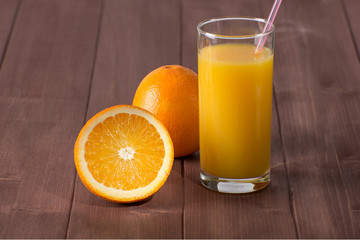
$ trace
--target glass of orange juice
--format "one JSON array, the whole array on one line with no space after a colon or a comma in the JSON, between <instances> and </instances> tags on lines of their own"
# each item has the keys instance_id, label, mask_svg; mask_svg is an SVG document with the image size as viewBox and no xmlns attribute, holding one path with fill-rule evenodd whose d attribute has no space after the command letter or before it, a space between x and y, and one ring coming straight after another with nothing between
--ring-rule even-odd
<instances>
[{"instance_id":1,"label":"glass of orange juice","mask_svg":"<svg viewBox=\"0 0 360 240\"><path fill-rule=\"evenodd\" d=\"M216 18L202 22L197 26L198 34L198 58L200 129L200 149L201 181L204 186L215 191L230 193L243 193L257 191L267 186L270 181L271 110L272 106L273 71L274 25L269 31L263 32L266 20L257 18L226 17L228 18ZM255 51L259 41L265 41L264 46L259 53Z\"/></svg>"}]
</instances>

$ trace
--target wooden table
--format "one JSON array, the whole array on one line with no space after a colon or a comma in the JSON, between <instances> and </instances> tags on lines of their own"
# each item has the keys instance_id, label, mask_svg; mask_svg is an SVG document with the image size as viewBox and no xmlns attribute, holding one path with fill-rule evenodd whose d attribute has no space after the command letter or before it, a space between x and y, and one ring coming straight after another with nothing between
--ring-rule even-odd
<instances>
[{"instance_id":1,"label":"wooden table","mask_svg":"<svg viewBox=\"0 0 360 240\"><path fill-rule=\"evenodd\" d=\"M73 146L78 133L88 118L106 107L119 104L130 104L138 84L149 71L166 64L180 64L197 71L196 40L196 24L202 20L217 16L240 15L266 17L272 5L272 0L92 0L0 0L0 125L0 238L360 238L360 13L360 0L284 0L276 21L276 47L275 54L271 185L265 190L255 194L239 195L219 194L203 188L199 182L199 153L175 161L171 174L163 188L148 202L126 205L110 203L91 194L83 185L77 176L73 160Z\"/></svg>"}]
</instances>

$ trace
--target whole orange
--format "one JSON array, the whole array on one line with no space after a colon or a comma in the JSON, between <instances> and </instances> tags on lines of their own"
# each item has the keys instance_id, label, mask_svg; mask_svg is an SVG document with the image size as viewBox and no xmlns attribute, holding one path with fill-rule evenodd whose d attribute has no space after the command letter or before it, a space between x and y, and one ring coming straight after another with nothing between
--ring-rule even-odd
<instances>
[{"instance_id":1,"label":"whole orange","mask_svg":"<svg viewBox=\"0 0 360 240\"><path fill-rule=\"evenodd\" d=\"M167 65L158 68L148 74L141 82L136 91L133 101L133 105L147 110L154 114L165 126L169 131L174 147L174 157L180 157L185 156L195 152L199 149L199 115L198 92L198 81L197 74L191 70L182 66L176 65Z\"/></svg>"}]
</instances>

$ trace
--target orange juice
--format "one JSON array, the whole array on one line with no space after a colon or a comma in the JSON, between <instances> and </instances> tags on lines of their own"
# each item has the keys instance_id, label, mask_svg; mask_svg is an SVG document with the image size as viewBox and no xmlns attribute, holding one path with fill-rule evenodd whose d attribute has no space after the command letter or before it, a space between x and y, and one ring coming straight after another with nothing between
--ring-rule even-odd
<instances>
[{"instance_id":1,"label":"orange juice","mask_svg":"<svg viewBox=\"0 0 360 240\"><path fill-rule=\"evenodd\" d=\"M271 113L272 97L273 52L265 47L259 54L255 55L256 46L245 44L220 44L204 47L199 51L198 60L200 119L200 155L201 169L207 173L216 177L237 179L254 178L264 175L270 168Z\"/></svg>"}]
</instances>

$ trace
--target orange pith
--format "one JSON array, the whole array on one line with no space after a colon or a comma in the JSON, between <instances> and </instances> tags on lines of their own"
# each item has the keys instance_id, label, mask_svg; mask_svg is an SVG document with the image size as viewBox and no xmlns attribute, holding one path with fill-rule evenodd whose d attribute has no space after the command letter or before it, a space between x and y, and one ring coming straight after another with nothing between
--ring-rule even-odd
<instances>
[{"instance_id":1,"label":"orange pith","mask_svg":"<svg viewBox=\"0 0 360 240\"><path fill-rule=\"evenodd\" d=\"M173 158L173 152L171 140L166 129L154 116L142 109L131 106L115 106L115 107L104 110L89 120L80 133L75 146L75 163L80 177L86 187L95 194L109 200L119 202L131 202L141 200L151 195L159 189L164 183L171 169Z\"/></svg>"},{"instance_id":2,"label":"orange pith","mask_svg":"<svg viewBox=\"0 0 360 240\"><path fill-rule=\"evenodd\" d=\"M85 159L88 164L89 171L97 181L103 183L105 186L120 189L128 190L145 186L154 180L162 164L162 160L164 156L164 147L161 139L154 126L150 125L143 117L131 115L123 112L112 117L107 118L96 126L90 134L85 146ZM141 137L140 132L144 132L143 129L135 129L133 134L126 131L131 127L128 122L138 122L142 125L147 126L147 134ZM118 152L122 149L128 150L127 148L133 149L135 153L132 161L120 157ZM123 171L118 174L112 175L110 170L115 168ZM152 148L140 147L138 146L149 143L150 141ZM136 178L136 181L128 181L131 179L123 178L124 175ZM117 138L121 141L114 142ZM138 159L141 154L141 160ZM134 172L134 168L138 170Z\"/></svg>"}]
</instances>

